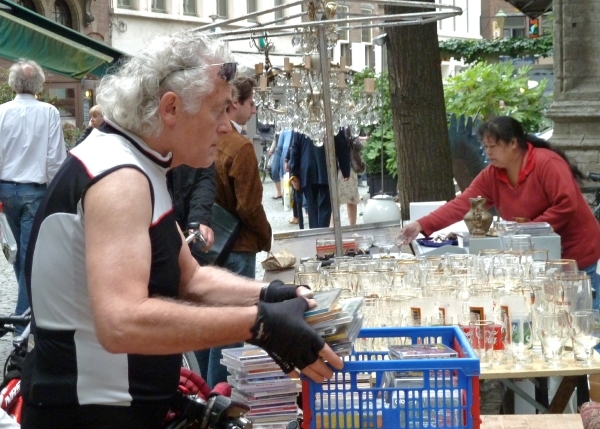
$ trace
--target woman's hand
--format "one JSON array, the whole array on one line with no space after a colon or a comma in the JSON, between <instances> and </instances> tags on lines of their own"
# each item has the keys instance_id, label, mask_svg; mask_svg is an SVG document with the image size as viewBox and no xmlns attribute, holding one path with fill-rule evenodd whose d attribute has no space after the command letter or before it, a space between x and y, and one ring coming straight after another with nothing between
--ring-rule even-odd
<instances>
[{"instance_id":1,"label":"woman's hand","mask_svg":"<svg viewBox=\"0 0 600 429\"><path fill-rule=\"evenodd\" d=\"M397 241L403 244L407 244L413 241L418 235L421 231L421 225L417 222L412 222L403 227L400 232Z\"/></svg>"}]
</instances>

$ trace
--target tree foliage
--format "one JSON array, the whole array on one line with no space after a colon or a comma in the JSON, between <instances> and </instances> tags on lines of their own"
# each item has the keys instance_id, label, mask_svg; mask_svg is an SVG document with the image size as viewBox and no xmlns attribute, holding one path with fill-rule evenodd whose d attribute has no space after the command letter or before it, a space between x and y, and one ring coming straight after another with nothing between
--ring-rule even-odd
<instances>
[{"instance_id":1,"label":"tree foliage","mask_svg":"<svg viewBox=\"0 0 600 429\"><path fill-rule=\"evenodd\" d=\"M505 56L515 58L532 55L536 55L544 57L550 57L553 53L553 38L551 32L538 38L520 38L498 39L491 40L483 39L477 40L455 39L442 40L439 43L440 54L442 58L447 57L453 57L457 59L462 59L467 63L472 63L480 61L488 61L492 58L496 59L501 56Z\"/></svg>"},{"instance_id":2,"label":"tree foliage","mask_svg":"<svg viewBox=\"0 0 600 429\"><path fill-rule=\"evenodd\" d=\"M547 81L543 80L534 88L528 88L528 74L530 67L515 68L511 63L497 63L491 64L480 62L471 66L466 70L453 77L447 79L444 90L446 110L448 114L464 115L473 117L478 114L484 120L499 115L509 115L520 121L528 132L538 132L547 122L544 115L551 98L543 95Z\"/></svg>"}]
</instances>

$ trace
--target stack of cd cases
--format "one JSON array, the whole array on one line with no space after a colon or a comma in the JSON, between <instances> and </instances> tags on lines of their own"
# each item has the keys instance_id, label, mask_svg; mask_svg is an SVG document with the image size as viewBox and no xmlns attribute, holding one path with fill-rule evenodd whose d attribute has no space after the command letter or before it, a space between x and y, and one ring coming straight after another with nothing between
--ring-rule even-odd
<instances>
[{"instance_id":1,"label":"stack of cd cases","mask_svg":"<svg viewBox=\"0 0 600 429\"><path fill-rule=\"evenodd\" d=\"M339 300L342 289L332 289L318 293L313 297L317 302L317 306L309 311L305 312L305 319L325 340L335 353L341 356L347 356L351 354L354 341L357 337L363 322L363 318L360 310L365 298L358 297Z\"/></svg>"},{"instance_id":2,"label":"stack of cd cases","mask_svg":"<svg viewBox=\"0 0 600 429\"><path fill-rule=\"evenodd\" d=\"M290 379L280 368L265 351L255 346L246 345L238 348L223 349L223 358L220 362L226 366L229 373L228 381L232 388L232 399L248 404L251 408L246 417L252 421L254 428L274 429L285 428L289 422L297 418L297 397L301 389L299 381Z\"/></svg>"}]
</instances>

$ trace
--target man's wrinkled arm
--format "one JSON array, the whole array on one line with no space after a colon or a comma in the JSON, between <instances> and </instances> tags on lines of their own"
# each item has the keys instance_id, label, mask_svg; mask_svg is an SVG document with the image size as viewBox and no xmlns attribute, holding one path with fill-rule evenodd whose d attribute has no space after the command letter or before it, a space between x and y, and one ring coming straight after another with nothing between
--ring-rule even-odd
<instances>
[{"instance_id":1,"label":"man's wrinkled arm","mask_svg":"<svg viewBox=\"0 0 600 429\"><path fill-rule=\"evenodd\" d=\"M134 168L123 168L107 175L89 188L84 197L85 224L86 268L92 314L98 338L104 348L113 353L162 354L177 353L245 341L251 337L250 330L255 323L257 312L256 307L249 304L260 294L260 283L242 292L242 286L237 286L241 296L228 298L244 304L233 307L200 307L194 304L155 296L150 297L148 291L151 267L151 245L149 231L152 220L152 204L149 181L144 174ZM181 235L181 249L179 259L181 271L180 283L185 279L189 282L192 273L199 269ZM221 293L228 294L237 282L229 278L214 276L201 279L212 283L205 286L207 298L217 299L215 291L221 287ZM194 294L183 295L185 288L181 288L180 298L195 298Z\"/></svg>"}]
</instances>

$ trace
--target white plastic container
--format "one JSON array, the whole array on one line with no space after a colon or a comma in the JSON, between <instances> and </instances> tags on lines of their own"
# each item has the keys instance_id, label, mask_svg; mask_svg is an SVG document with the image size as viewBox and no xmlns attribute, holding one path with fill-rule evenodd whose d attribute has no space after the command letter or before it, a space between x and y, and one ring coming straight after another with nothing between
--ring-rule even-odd
<instances>
[{"instance_id":1,"label":"white plastic container","mask_svg":"<svg viewBox=\"0 0 600 429\"><path fill-rule=\"evenodd\" d=\"M17 244L5 214L3 213L2 208L2 204L0 201L0 242L2 246L2 250L5 256L9 263L14 264L17 254Z\"/></svg>"}]
</instances>

